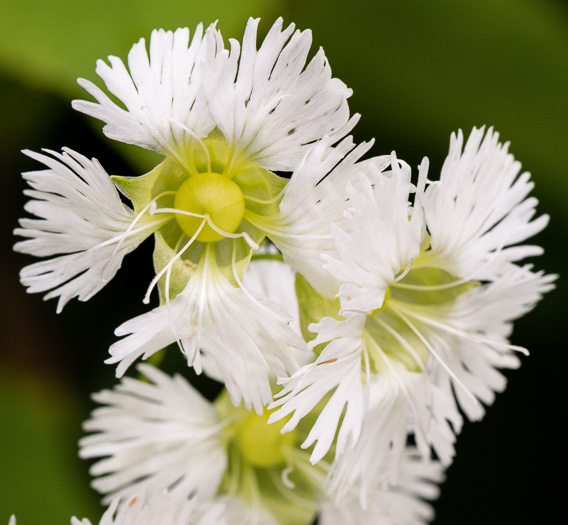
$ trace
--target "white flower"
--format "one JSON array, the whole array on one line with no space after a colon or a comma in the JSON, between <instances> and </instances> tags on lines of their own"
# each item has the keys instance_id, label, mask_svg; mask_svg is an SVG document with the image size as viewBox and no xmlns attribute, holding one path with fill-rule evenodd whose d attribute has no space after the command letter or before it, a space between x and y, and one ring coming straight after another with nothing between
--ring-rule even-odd
<instances>
[{"instance_id":1,"label":"white flower","mask_svg":"<svg viewBox=\"0 0 568 525\"><path fill-rule=\"evenodd\" d=\"M366 314L381 306L388 286L372 273L374 258L384 258L381 272L393 279L406 261L419 251L422 232L422 222L414 217L409 220L408 196L411 190L410 169L405 165L400 169L397 159L392 158L394 170L390 177L384 175L371 181L362 175L357 182L360 192L350 185L346 191L352 208L346 219L352 236L345 235L339 228L335 229L337 254L345 259L328 258L336 276L354 275L357 283L354 291L361 291L362 299L355 303L358 312L343 321L327 317L309 328L319 334L310 346L328 343L315 362L302 368L289 379L281 380L285 385L273 406L285 405L271 417L272 422L294 412L284 431L290 430L328 394L333 391L302 447L307 447L317 440L311 459L315 464L329 451L345 408L345 412L337 438L337 455L344 453L347 447L357 442L365 416L369 409L369 388L363 385L370 383L371 375L370 362L375 354L382 352L380 348L368 348L373 339L365 330ZM400 448L405 446L407 426L406 412L394 408L396 401L404 403L401 393L389 397L392 407L382 409L384 413L392 413L398 416L384 432L385 444L375 456L381 457L388 452L394 435ZM382 372L393 378L388 384L397 385L389 359L383 358ZM347 269L362 258L367 259L350 274ZM347 298L344 303L352 310L354 302ZM369 300L368 288L374 291ZM345 287L340 292L343 300ZM365 287L365 279L370 283Z\"/></svg>"},{"instance_id":2,"label":"white flower","mask_svg":"<svg viewBox=\"0 0 568 525\"><path fill-rule=\"evenodd\" d=\"M24 192L32 199L25 206L25 210L39 218L20 220L20 226L13 233L26 238L14 246L14 250L40 257L54 257L25 267L21 272L21 280L30 293L50 291L44 299L59 297L57 312L61 311L64 305L74 296L85 302L99 291L115 274L120 267L123 257L134 249L164 222L164 218L147 216L137 217L135 213L121 202L118 192L108 175L96 160L90 160L72 150L64 149L62 154L49 151L50 156L27 151L27 155L47 166L47 170L25 173L24 177L32 188Z\"/></svg>"},{"instance_id":3,"label":"white flower","mask_svg":"<svg viewBox=\"0 0 568 525\"><path fill-rule=\"evenodd\" d=\"M105 499L107 503L113 498L141 494L159 493L175 487L175 491L187 497L197 494L201 500L215 495L227 465L227 458L220 431L222 423L213 406L207 401L180 376L171 378L160 371L147 365L140 365L139 369L152 383L126 378L112 390L106 390L94 395L94 399L104 405L93 412L91 419L85 422L84 429L94 434L80 439L80 457L85 458L103 458L92 466L91 472L96 478L93 482L94 488L107 495Z\"/></svg>"},{"instance_id":4,"label":"white flower","mask_svg":"<svg viewBox=\"0 0 568 525\"><path fill-rule=\"evenodd\" d=\"M164 492L154 494L150 497L134 496L122 502L117 498L112 501L100 520L99 525L224 525L228 523L224 515L224 505L219 502L204 503L174 494ZM80 520L74 517L71 521L71 525L92 525L88 519Z\"/></svg>"},{"instance_id":5,"label":"white flower","mask_svg":"<svg viewBox=\"0 0 568 525\"><path fill-rule=\"evenodd\" d=\"M475 159L467 164L465 176L459 167L453 176L463 183L455 192L451 173L446 173L440 183L424 190L427 162L422 163L412 209L408 204L411 191L409 168L393 163L393 176L366 182L361 176L357 187L348 187L349 201L353 208L344 224L333 228L337 252L323 255L328 270L343 283L339 291L340 310L331 300L315 319L309 311L302 312L306 319L320 322L309 327L318 334L311 347L327 343L315 363L303 367L291 377L279 379L284 387L271 407L282 406L271 418L272 422L294 412L284 431L290 430L322 400L326 403L303 446L307 447L317 440L311 459L315 463L326 454L337 430L336 463L330 475L329 491L341 494L358 484L364 501L377 476L396 483L407 433L411 431L424 457L432 447L445 466L453 457L454 434L460 432L462 421L458 406L473 420L484 415L479 400L489 405L506 384L498 369L519 366L514 352L526 350L509 344L510 322L531 309L547 290L551 290L554 277L534 273L513 263L517 256L537 253L530 248L501 248L542 228L547 219L527 223L534 213L534 199L522 200L530 186L523 175L516 184L510 169L502 169L503 157L495 144L478 154L476 145L467 150ZM451 256L465 252L475 245L469 255L477 261L476 273L489 282L471 282L471 266ZM492 205L501 210L496 216L482 203L488 179L493 186ZM447 214L442 200L434 206L433 195L449 195ZM444 241L452 235L454 250L444 251ZM454 209L455 200L469 199L463 209ZM470 214L478 226L468 233ZM435 239L443 222L442 243ZM498 185L493 176L503 177ZM466 237L461 245L460 231ZM519 237L516 227L524 231Z\"/></svg>"},{"instance_id":6,"label":"white flower","mask_svg":"<svg viewBox=\"0 0 568 525\"><path fill-rule=\"evenodd\" d=\"M217 502L223 505L227 521L233 523L248 523L261 525L307 523L313 519L318 507L325 477L322 466L311 467L307 453L299 450L300 430L282 436L281 425L267 425L268 414L259 415L241 406L235 408L225 390L213 403L205 400L180 376L170 377L149 365L140 365L139 369L151 382L126 377L112 391L103 391L93 398L104 405L96 409L83 427L92 434L80 440L80 455L84 458L101 458L90 470L94 476L93 487L105 495L105 503L119 497L123 502L132 495L141 494L150 502L160 500L166 493L177 502L190 499L198 509ZM287 501L295 501L296 505L289 509L286 516L279 515Z\"/></svg>"},{"instance_id":7,"label":"white flower","mask_svg":"<svg viewBox=\"0 0 568 525\"><path fill-rule=\"evenodd\" d=\"M272 399L268 382L270 374L291 374L296 368L289 346L304 346L289 327L289 319L266 301L247 292L241 281L252 256L266 237L297 237L305 231L305 220L297 216L298 228L280 207L289 179L267 170L294 170L314 147L319 157L340 160L353 146L349 138L334 152L333 147L354 125L358 117L349 118L347 99L352 93L341 81L333 78L322 50L306 65L312 34L295 30L293 25L283 30L281 19L276 22L258 49L256 42L258 19L247 23L242 49L235 40L226 51L220 32L212 25L204 33L199 25L191 41L188 29L152 32L148 53L143 39L132 47L127 66L117 57L109 57L110 66L99 60L97 70L115 101L89 81L79 81L97 102L76 101L73 107L105 122L104 132L111 138L158 151L166 159L145 176L131 178L115 176L112 181L132 203L133 211L121 204L111 181L88 181L80 199L94 198L86 208L96 210L101 197L89 193L96 183L112 193L117 205L106 213L113 227L111 239L100 218L76 211L84 224L101 238L95 247L76 240L83 232L73 222L62 230L74 250L72 264L64 257L45 261L24 271L23 278L33 292L64 285L47 296L61 294L60 308L74 294L86 300L114 275L122 256L142 240L138 232L155 233L154 267L157 273L143 297L148 304L152 290L158 287L161 306L146 315L123 324L117 334L132 335L112 346L109 363L119 362L118 376L140 355L146 357L175 341L200 373L200 346L207 357L202 365L227 382L233 400L259 409ZM46 233L38 223L24 220L17 234L41 238ZM61 213L78 206L67 191L57 201ZM363 153L360 147L345 163L353 163ZM292 190L306 174L294 173ZM54 191L47 180L43 191L48 195ZM56 245L45 256L63 253ZM74 175L65 177L70 186L75 187ZM328 230L320 234L332 245ZM301 257L289 256L301 267ZM326 172L334 166L327 161Z\"/></svg>"},{"instance_id":8,"label":"white flower","mask_svg":"<svg viewBox=\"0 0 568 525\"><path fill-rule=\"evenodd\" d=\"M352 490L348 493L338 502L332 499L327 499L323 506L319 521L323 525L343 525L349 523L360 525L422 525L430 522L434 515L432 507L425 500L432 500L437 498L439 494L438 484L443 480L443 470L438 462L424 461L417 452L411 449L406 449L399 473L399 482L395 485L388 485L376 480L375 484L370 490L371 496L366 507L361 506L357 490Z\"/></svg>"}]
</instances>

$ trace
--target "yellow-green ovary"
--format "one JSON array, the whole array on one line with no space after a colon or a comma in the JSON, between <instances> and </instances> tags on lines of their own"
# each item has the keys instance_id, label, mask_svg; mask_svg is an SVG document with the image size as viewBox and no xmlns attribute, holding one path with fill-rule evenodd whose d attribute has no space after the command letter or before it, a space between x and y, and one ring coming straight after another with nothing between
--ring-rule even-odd
<instances>
[{"instance_id":1,"label":"yellow-green ovary","mask_svg":"<svg viewBox=\"0 0 568 525\"><path fill-rule=\"evenodd\" d=\"M267 423L270 412L265 412L261 417L252 411L245 419L237 432L237 436L239 447L244 458L248 463L257 467L264 468L274 467L284 463L285 459L283 448L286 446L292 446L296 443L297 434L295 430L282 435L280 432L286 421L282 421L271 424Z\"/></svg>"},{"instance_id":2,"label":"yellow-green ovary","mask_svg":"<svg viewBox=\"0 0 568 525\"><path fill-rule=\"evenodd\" d=\"M235 232L243 219L245 208L245 201L240 187L233 181L217 173L207 172L192 175L180 186L175 196L174 208L199 215L207 215L216 227L228 233ZM191 237L197 232L204 219L200 217L195 217L177 213L176 218L179 225L186 234ZM195 239L201 242L214 242L222 239L225 237L206 224Z\"/></svg>"}]
</instances>

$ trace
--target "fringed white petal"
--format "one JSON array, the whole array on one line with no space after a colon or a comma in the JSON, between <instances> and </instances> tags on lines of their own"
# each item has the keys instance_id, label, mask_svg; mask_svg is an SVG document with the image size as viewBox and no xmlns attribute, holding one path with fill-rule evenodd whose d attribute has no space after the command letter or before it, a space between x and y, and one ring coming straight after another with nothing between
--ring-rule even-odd
<instances>
[{"instance_id":1,"label":"fringed white petal","mask_svg":"<svg viewBox=\"0 0 568 525\"><path fill-rule=\"evenodd\" d=\"M295 291L295 283L296 273L288 264L274 260L253 260L246 271L243 278L245 288L256 295L263 296L277 304L291 319L291 326L295 333L301 337L298 300ZM315 359L315 354L307 348L297 351L292 347L296 361L301 365L309 363ZM204 364L204 369L207 370Z\"/></svg>"},{"instance_id":2,"label":"fringed white petal","mask_svg":"<svg viewBox=\"0 0 568 525\"><path fill-rule=\"evenodd\" d=\"M226 141L267 169L290 171L295 169L312 143L327 134L335 142L344 137L356 123L358 115L350 119L347 101L352 92L339 80L331 77L331 69L321 49L306 66L306 61L312 40L310 31L294 31L294 24L282 29L282 18L275 22L258 50L256 44L259 19L249 19L243 39L242 47L232 39L230 52L224 49L223 39L214 26L207 29L206 38L210 48L216 47L215 59L207 61L203 69L203 87L217 126L223 134Z\"/></svg>"},{"instance_id":3,"label":"fringed white petal","mask_svg":"<svg viewBox=\"0 0 568 525\"><path fill-rule=\"evenodd\" d=\"M122 203L118 192L108 175L96 160L91 160L69 149L64 149L62 154L48 151L51 156L27 151L26 154L47 166L46 170L27 173L23 175L32 189L24 191L31 199L25 206L25 210L39 218L20 220L20 226L13 233L26 238L13 246L16 251L42 257L54 257L25 267L20 274L21 280L30 293L50 291L44 298L59 297L58 312L74 296L85 302L107 284L114 276L121 265L123 257L134 249L163 223L163 218L145 216L138 219L133 211Z\"/></svg>"},{"instance_id":4,"label":"fringed white petal","mask_svg":"<svg viewBox=\"0 0 568 525\"><path fill-rule=\"evenodd\" d=\"M136 145L178 158L182 157L184 145L195 136L203 138L213 129L214 125L205 100L200 94L201 79L200 64L207 54L202 25L198 25L191 41L189 29L185 28L172 31L156 30L152 32L148 54L144 38L133 46L128 56L128 70L120 58L109 56L110 66L100 59L97 63L97 73L105 83L109 92L123 104L124 108L117 104L92 82L80 78L79 82L98 102L77 100L72 103L75 109L105 122L104 132L109 138L123 142Z\"/></svg>"},{"instance_id":5,"label":"fringed white petal","mask_svg":"<svg viewBox=\"0 0 568 525\"><path fill-rule=\"evenodd\" d=\"M302 274L314 288L325 295L332 296L337 293L340 283L324 269L321 254L335 249L331 235L330 224L344 222L344 212L349 205L344 186L360 172L369 173L377 176L388 163L385 158L377 158L357 164L358 159L370 148L371 144L362 144L355 148L351 138L344 139L337 147L331 147L329 138L325 138L310 149L300 165L295 171L286 187L277 215L272 217L254 217L258 227L262 228L283 254L284 260Z\"/></svg>"},{"instance_id":6,"label":"fringed white petal","mask_svg":"<svg viewBox=\"0 0 568 525\"><path fill-rule=\"evenodd\" d=\"M95 409L91 418L84 423L84 430L94 433L80 440L80 457L85 458L102 458L91 467L91 472L96 478L93 482L93 488L106 495L105 502L117 497L123 498L133 494L159 494L174 487L176 492L188 497L198 494L200 498L213 496L218 488L227 465L227 459L220 431L222 424L214 407L207 401L181 376L169 377L159 370L147 365L140 365L139 369L151 382L125 378L112 390L106 390L94 395L94 400L105 406Z\"/></svg>"},{"instance_id":7,"label":"fringed white petal","mask_svg":"<svg viewBox=\"0 0 568 525\"><path fill-rule=\"evenodd\" d=\"M119 363L116 375L121 376L131 363L141 356L145 359L159 350L177 341L191 366L201 373L200 352L207 354L214 362L236 406L243 399L247 408L253 407L258 413L262 413L262 407L272 400L269 380L273 375L284 376L297 370L297 364L292 355L291 347L302 348L306 345L290 326L290 319L273 303L234 287L210 260L191 277L185 289L169 303L123 324L116 331L117 335L126 337L110 347L111 357L106 363Z\"/></svg>"},{"instance_id":8,"label":"fringed white petal","mask_svg":"<svg viewBox=\"0 0 568 525\"><path fill-rule=\"evenodd\" d=\"M410 181L410 167L405 163L399 162L393 154L391 161L392 171L383 177L370 179L360 174L357 189L350 183L346 184L349 204L345 229L334 225L333 232L338 258L328 254L322 256L327 262L324 267L342 283L339 294L342 306L341 314L347 317L363 313L369 314L383 305L386 289L398 273L403 271L419 253L424 232L423 212L418 204L412 212L409 207L410 192L415 190ZM421 168L419 190L416 201L420 201L427 171Z\"/></svg>"},{"instance_id":9,"label":"fringed white petal","mask_svg":"<svg viewBox=\"0 0 568 525\"><path fill-rule=\"evenodd\" d=\"M288 265L279 261L273 260L253 259L251 263L248 267L243 277L243 283L247 290L257 295L265 297L269 300L279 305L282 310L289 315L293 322L293 326L298 334L300 334L298 300L294 289L295 275L295 271Z\"/></svg>"},{"instance_id":10,"label":"fringed white petal","mask_svg":"<svg viewBox=\"0 0 568 525\"><path fill-rule=\"evenodd\" d=\"M361 353L363 345L361 338L361 323L364 319L353 319L348 322L340 322L330 318L325 318L315 327L320 333L311 345L331 340L314 363L306 365L288 379L279 381L285 385L278 398L269 408L282 407L269 418L269 423L282 419L293 412L292 416L281 431L286 432L295 428L301 419L305 416L323 399L330 395L302 446L307 448L317 441L311 456L310 461L314 464L321 460L328 452L339 428L336 446L336 453L341 455L349 444L357 441L365 412L366 405L361 377ZM337 333L344 336L334 340ZM340 418L344 416L340 427Z\"/></svg>"},{"instance_id":11,"label":"fringed white petal","mask_svg":"<svg viewBox=\"0 0 568 525\"><path fill-rule=\"evenodd\" d=\"M409 372L404 367L393 362L391 373L373 375L365 387L368 404L359 440L335 461L330 472L327 492L340 499L354 490L358 491L361 505L367 509L375 487L399 484L408 432L413 433L422 456L426 461L430 456L430 446L434 449L442 464L449 465L454 455L455 433L449 422L461 424L461 416L453 404L443 404L445 393L433 384L425 374Z\"/></svg>"},{"instance_id":12,"label":"fringed white petal","mask_svg":"<svg viewBox=\"0 0 568 525\"><path fill-rule=\"evenodd\" d=\"M502 264L542 253L538 246L512 246L531 237L543 229L548 222L548 216L544 215L533 220L537 199L526 197L534 186L528 173L519 174L521 166L508 151L508 143L500 145L498 134L491 128L487 131L474 128L465 146L462 132L451 136L450 151L443 167L439 183L432 184L427 190L424 200L427 226L431 236L432 254L437 256L436 261L454 275L480 280L491 280L505 273Z\"/></svg>"}]
</instances>

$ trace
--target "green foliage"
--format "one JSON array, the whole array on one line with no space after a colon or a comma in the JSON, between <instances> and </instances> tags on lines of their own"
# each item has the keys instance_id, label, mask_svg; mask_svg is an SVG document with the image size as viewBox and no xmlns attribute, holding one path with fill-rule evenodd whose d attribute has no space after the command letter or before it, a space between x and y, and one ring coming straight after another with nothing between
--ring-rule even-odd
<instances>
[{"instance_id":1,"label":"green foliage","mask_svg":"<svg viewBox=\"0 0 568 525\"><path fill-rule=\"evenodd\" d=\"M77 438L80 434L81 410L72 392L64 385L56 385L42 378L9 374L3 361L0 376L0 434L2 475L0 479L0 518L5 524L12 513L16 515L18 523L68 524L71 516L88 517L95 523L102 510L96 504L86 476L75 462Z\"/></svg>"},{"instance_id":2,"label":"green foliage","mask_svg":"<svg viewBox=\"0 0 568 525\"><path fill-rule=\"evenodd\" d=\"M0 19L0 61L14 74L40 86L64 93L68 97L83 93L75 81L78 76L92 80L96 78L94 70L96 60L112 55L125 59L130 47L142 37L148 39L152 30L158 28L173 30L186 26L193 30L198 23L203 22L205 26L217 20L225 36L240 37L248 16L268 16L273 10L279 12L280 1L256 0L217 0L213 2L169 0L142 2L135 0L100 0L93 2L70 0L52 0L48 2L36 0L5 0L2 5L2 15Z\"/></svg>"}]
</instances>

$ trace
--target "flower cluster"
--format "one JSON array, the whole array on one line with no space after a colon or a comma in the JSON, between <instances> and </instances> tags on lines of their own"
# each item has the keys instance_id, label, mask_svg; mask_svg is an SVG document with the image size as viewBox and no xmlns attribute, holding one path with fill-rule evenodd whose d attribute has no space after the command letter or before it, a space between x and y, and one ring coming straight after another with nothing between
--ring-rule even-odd
<instances>
[{"instance_id":1,"label":"flower cluster","mask_svg":"<svg viewBox=\"0 0 568 525\"><path fill-rule=\"evenodd\" d=\"M121 380L113 389L93 395L99 406L83 427L88 434L80 442L80 457L98 459L92 467L93 485L110 505L100 524L252 524L309 525L317 516L322 525L353 523L424 524L434 516L430 504L454 455L454 444L465 417L477 421L507 383L501 369L516 368L525 349L509 344L512 322L531 309L553 285L554 278L519 262L542 251L524 242L547 226L548 216L535 217L536 200L528 195L534 186L493 130L474 129L466 141L461 131L451 137L449 153L440 174L430 175L426 157L413 178L410 166L393 154L365 159L372 143L355 144L349 134L359 119L349 113L350 88L333 76L322 49L308 62L312 34L276 22L258 47L258 20L249 20L241 43L231 39L229 49L215 25L194 30L153 31L148 51L144 38L130 49L127 66L117 56L96 64L108 93L88 80L78 80L95 101L74 101L73 108L102 121L107 137L160 153L164 160L148 173L137 177L110 176L98 162L71 150L26 153L46 167L23 175L29 185L26 211L36 217L21 219L15 250L45 258L21 270L21 281L29 290L58 300L58 312L72 299L89 300L115 276L124 257L153 235L155 278L139 296L148 305L155 289L160 303L146 313L119 325L107 360ZM137 365L139 378L123 376L131 364L175 344L190 367L223 383L224 389L213 403L203 398L182 374L171 377L148 363Z\"/></svg>"}]
</instances>

